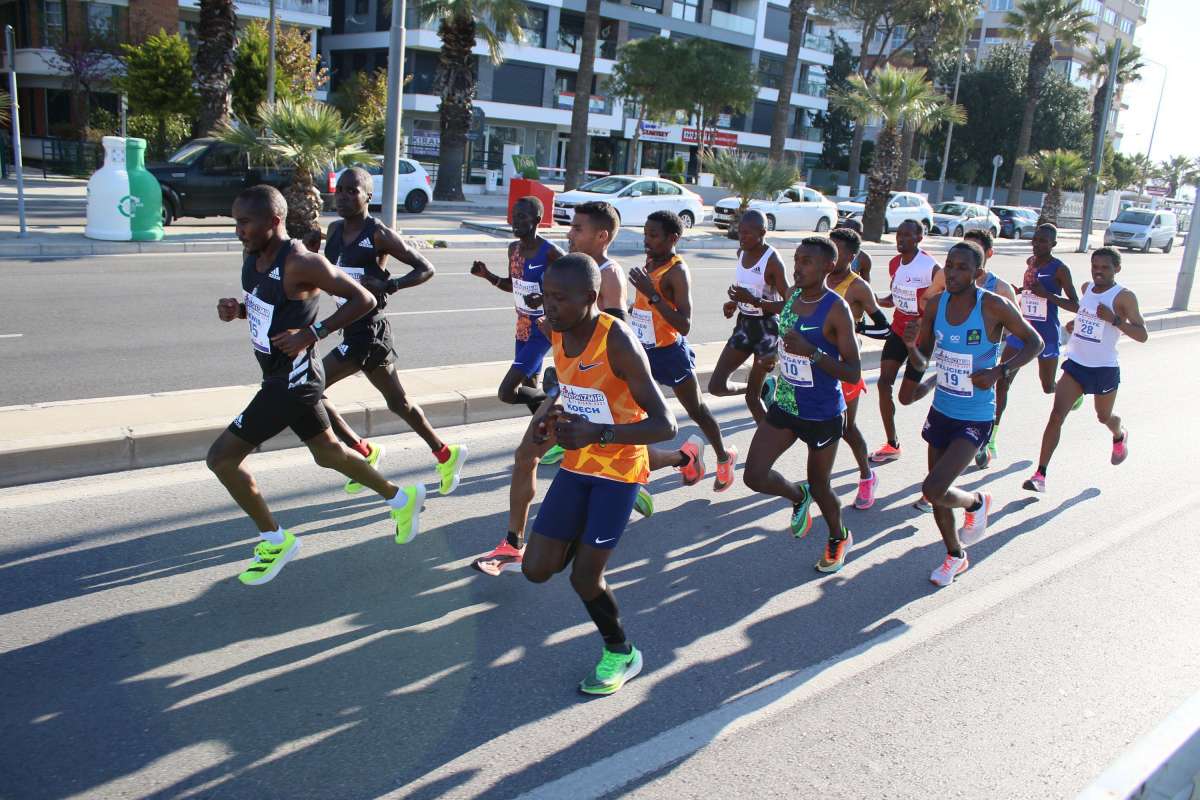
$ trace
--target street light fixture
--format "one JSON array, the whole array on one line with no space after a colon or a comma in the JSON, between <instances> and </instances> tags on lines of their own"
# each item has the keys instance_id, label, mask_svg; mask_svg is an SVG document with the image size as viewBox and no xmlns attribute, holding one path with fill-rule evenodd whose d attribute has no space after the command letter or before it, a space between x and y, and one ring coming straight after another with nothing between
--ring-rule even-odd
<instances>
[{"instance_id":1,"label":"street light fixture","mask_svg":"<svg viewBox=\"0 0 1200 800\"><path fill-rule=\"evenodd\" d=\"M385 225L394 229L396 221L397 191L397 178L401 132L402 110L403 66L405 54L405 30L406 0L392 0L387 77L387 101L381 213Z\"/></svg>"}]
</instances>

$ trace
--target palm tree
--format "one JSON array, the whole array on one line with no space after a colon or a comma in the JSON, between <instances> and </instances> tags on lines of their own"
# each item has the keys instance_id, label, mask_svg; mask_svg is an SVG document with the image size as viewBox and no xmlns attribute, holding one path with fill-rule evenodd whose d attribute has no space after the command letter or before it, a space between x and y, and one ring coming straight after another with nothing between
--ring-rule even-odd
<instances>
[{"instance_id":1,"label":"palm tree","mask_svg":"<svg viewBox=\"0 0 1200 800\"><path fill-rule=\"evenodd\" d=\"M831 96L831 103L843 110L861 126L871 119L880 119L881 127L876 144L874 162L868 178L868 194L863 216L864 240L879 241L885 222L885 212L900 151L900 130L907 124L919 133L945 122L964 123L967 115L961 106L951 104L929 82L923 69L897 68L889 65L876 72L869 83L858 75L850 76L848 88Z\"/></svg>"},{"instance_id":2,"label":"palm tree","mask_svg":"<svg viewBox=\"0 0 1200 800\"><path fill-rule=\"evenodd\" d=\"M278 100L273 106L263 103L256 113L262 130L228 120L217 129L217 137L246 151L254 162L282 164L293 168L292 181L283 192L288 205L287 229L290 236L297 238L318 225L321 208L321 196L314 184L314 176L333 166L340 167L368 163L372 158L363 147L364 132L355 125L346 123L333 106L310 100L302 101Z\"/></svg>"},{"instance_id":3,"label":"palm tree","mask_svg":"<svg viewBox=\"0 0 1200 800\"><path fill-rule=\"evenodd\" d=\"M1168 197L1175 197L1179 189L1183 185L1196 182L1198 176L1196 170L1196 166L1189 157L1179 155L1162 162L1159 167L1159 176L1167 182Z\"/></svg>"},{"instance_id":4,"label":"palm tree","mask_svg":"<svg viewBox=\"0 0 1200 800\"><path fill-rule=\"evenodd\" d=\"M789 6L789 32L783 72L779 86L771 133L769 148L769 159L774 162L781 162L783 158L788 121L791 115L791 89L795 85L797 73L799 69L799 51L805 35L810 11L815 11L808 0L791 0Z\"/></svg>"},{"instance_id":5,"label":"palm tree","mask_svg":"<svg viewBox=\"0 0 1200 800\"><path fill-rule=\"evenodd\" d=\"M1112 59L1115 42L1107 42L1103 49L1093 45L1090 49L1089 59L1083 66L1081 71L1084 76L1100 78L1100 84L1093 100L1092 125L1093 143L1099 139L1105 99L1110 84L1109 67ZM1122 48L1118 62L1117 75L1114 92L1119 93L1124 85L1140 80L1144 64L1141 59L1141 51L1135 44Z\"/></svg>"},{"instance_id":6,"label":"palm tree","mask_svg":"<svg viewBox=\"0 0 1200 800\"><path fill-rule=\"evenodd\" d=\"M1088 165L1084 157L1073 151L1059 149L1055 150L1044 150L1022 159L1021 165L1032 177L1047 189L1039 217L1039 224L1048 223L1057 225L1062 206L1062 190L1075 188L1080 185L1088 171Z\"/></svg>"},{"instance_id":7,"label":"palm tree","mask_svg":"<svg viewBox=\"0 0 1200 800\"><path fill-rule=\"evenodd\" d=\"M799 174L794 166L769 159L753 159L732 151L722 150L710 151L704 158L705 167L713 174L718 183L729 187L732 192L740 198L740 205L728 231L729 238L736 238L738 222L753 198L772 198L798 181Z\"/></svg>"},{"instance_id":8,"label":"palm tree","mask_svg":"<svg viewBox=\"0 0 1200 800\"><path fill-rule=\"evenodd\" d=\"M1158 166L1149 158L1148 154L1142 153L1138 153L1131 156L1131 161L1136 173L1136 179L1134 183L1137 187L1139 195L1144 195L1146 186L1149 181L1160 177L1160 171Z\"/></svg>"},{"instance_id":9,"label":"palm tree","mask_svg":"<svg viewBox=\"0 0 1200 800\"><path fill-rule=\"evenodd\" d=\"M205 136L229 120L231 112L231 93L230 84L233 74L236 45L237 22L233 0L200 0L199 10L198 41L195 62L195 74L200 102L199 112L193 124L193 136Z\"/></svg>"},{"instance_id":10,"label":"palm tree","mask_svg":"<svg viewBox=\"0 0 1200 800\"><path fill-rule=\"evenodd\" d=\"M484 39L494 65L502 62L502 39L506 37L518 44L524 41L522 26L526 7L521 0L422 0L418 11L424 21L438 20L438 34L442 42L436 84L441 96L439 109L440 139L439 167L433 198L441 200L463 200L462 184L467 134L469 130L473 103L477 93L476 61L473 51L477 38Z\"/></svg>"},{"instance_id":11,"label":"palm tree","mask_svg":"<svg viewBox=\"0 0 1200 800\"><path fill-rule=\"evenodd\" d=\"M592 86L594 78L595 55L600 21L600 0L586 0L584 24L580 46L580 60L576 78L576 89L572 108L571 133L567 148L564 188L570 191L582 183L585 173L585 158Z\"/></svg>"},{"instance_id":12,"label":"palm tree","mask_svg":"<svg viewBox=\"0 0 1200 800\"><path fill-rule=\"evenodd\" d=\"M1025 172L1022 161L1029 152L1035 111L1040 100L1046 76L1055 52L1056 44L1069 51L1081 45L1087 34L1096 30L1090 21L1090 14L1081 8L1081 0L1021 0L1015 9L1006 13L1005 36L1032 43L1024 89L1025 103L1007 201L1008 205L1019 205Z\"/></svg>"}]
</instances>

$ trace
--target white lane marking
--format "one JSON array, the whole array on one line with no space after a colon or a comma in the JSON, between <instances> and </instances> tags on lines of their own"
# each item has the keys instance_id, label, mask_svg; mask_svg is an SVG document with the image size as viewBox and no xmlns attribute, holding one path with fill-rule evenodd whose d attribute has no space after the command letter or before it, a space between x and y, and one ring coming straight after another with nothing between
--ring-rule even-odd
<instances>
[{"instance_id":1,"label":"white lane marking","mask_svg":"<svg viewBox=\"0 0 1200 800\"><path fill-rule=\"evenodd\" d=\"M1200 502L1200 493L1194 493L1150 515L1090 537L1064 551L1046 557L1008 579L998 580L927 613L905 626L894 628L859 645L645 741L520 795L525 800L544 800L596 798L613 793L636 780L687 757L701 749L795 707L848 680L942 634L1093 557L1138 532L1157 526Z\"/></svg>"},{"instance_id":2,"label":"white lane marking","mask_svg":"<svg viewBox=\"0 0 1200 800\"><path fill-rule=\"evenodd\" d=\"M18 333L13 334L0 334L0 339L6 339L21 338L25 334Z\"/></svg>"},{"instance_id":3,"label":"white lane marking","mask_svg":"<svg viewBox=\"0 0 1200 800\"><path fill-rule=\"evenodd\" d=\"M434 309L417 311L389 312L382 314L386 317L393 317L413 315L443 314L452 313L468 312L509 311L514 311L513 305L504 305L506 306L494 307L458 308L448 309Z\"/></svg>"}]
</instances>

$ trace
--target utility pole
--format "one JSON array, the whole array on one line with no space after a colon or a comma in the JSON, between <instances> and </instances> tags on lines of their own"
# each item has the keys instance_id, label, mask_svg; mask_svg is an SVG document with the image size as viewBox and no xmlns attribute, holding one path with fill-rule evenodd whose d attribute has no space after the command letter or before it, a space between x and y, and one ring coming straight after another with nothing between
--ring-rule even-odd
<instances>
[{"instance_id":1,"label":"utility pole","mask_svg":"<svg viewBox=\"0 0 1200 800\"><path fill-rule=\"evenodd\" d=\"M1107 124L1115 91L1116 79L1122 46L1122 42L1118 37L1115 41L1109 67L1107 86L1103 106L1103 111L1094 148L1094 152L1091 176L1085 188L1081 225L1080 240L1076 252L1085 254L1088 250L1088 241L1091 233L1096 193L1101 175L1104 147L1106 138Z\"/></svg>"},{"instance_id":2,"label":"utility pole","mask_svg":"<svg viewBox=\"0 0 1200 800\"><path fill-rule=\"evenodd\" d=\"M1177 279L1172 310L1184 310L1188 309L1197 260L1197 256L1200 251L1200 221L1194 211L1189 222L1189 229L1179 273Z\"/></svg>"},{"instance_id":3,"label":"utility pole","mask_svg":"<svg viewBox=\"0 0 1200 800\"><path fill-rule=\"evenodd\" d=\"M1151 59L1143 59L1162 67L1164 71L1163 80L1161 85L1151 132L1146 152L1146 165L1142 172L1140 186L1142 192L1148 179L1148 171L1151 164L1152 150L1163 99L1165 92L1165 87L1168 75L1168 71L1165 65Z\"/></svg>"},{"instance_id":4,"label":"utility pole","mask_svg":"<svg viewBox=\"0 0 1200 800\"><path fill-rule=\"evenodd\" d=\"M267 104L272 107L275 101L276 51L276 0L269 0L269 11L268 40L269 46L267 72Z\"/></svg>"},{"instance_id":5,"label":"utility pole","mask_svg":"<svg viewBox=\"0 0 1200 800\"><path fill-rule=\"evenodd\" d=\"M944 186L946 178L949 157L954 126L954 121L949 121L939 178L939 182L935 204L941 203L944 197ZM958 96L962 69L969 36L970 24L964 24L963 42L961 47L957 64L952 100L952 105L956 105Z\"/></svg>"},{"instance_id":6,"label":"utility pole","mask_svg":"<svg viewBox=\"0 0 1200 800\"><path fill-rule=\"evenodd\" d=\"M24 183L17 82L15 66L15 34L12 25L5 25L5 40L8 57L8 84L11 106L11 119L14 159L14 168L16 173L19 223L19 237L28 237L28 233L26 221Z\"/></svg>"},{"instance_id":7,"label":"utility pole","mask_svg":"<svg viewBox=\"0 0 1200 800\"><path fill-rule=\"evenodd\" d=\"M402 95L406 29L405 31L406 0L392 0L387 79L387 102L381 213L384 224L394 229L396 222L398 161L402 131Z\"/></svg>"}]
</instances>

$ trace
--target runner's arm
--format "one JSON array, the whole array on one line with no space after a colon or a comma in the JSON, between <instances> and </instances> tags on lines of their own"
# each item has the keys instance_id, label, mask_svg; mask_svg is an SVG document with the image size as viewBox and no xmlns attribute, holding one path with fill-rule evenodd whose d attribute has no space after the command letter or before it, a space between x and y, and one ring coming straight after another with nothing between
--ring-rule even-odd
<instances>
[{"instance_id":1,"label":"runner's arm","mask_svg":"<svg viewBox=\"0 0 1200 800\"><path fill-rule=\"evenodd\" d=\"M394 231L380 226L375 232L374 240L377 250L396 259L397 261L410 267L410 271L405 275L389 278L386 284L387 294L393 294L400 290L420 285L433 277L436 271L432 263L422 254L411 246Z\"/></svg>"},{"instance_id":2,"label":"runner's arm","mask_svg":"<svg viewBox=\"0 0 1200 800\"><path fill-rule=\"evenodd\" d=\"M1000 335L1002 343L1005 329L1022 340L1022 347L1006 361L999 362L995 367L974 373L971 377L978 388L990 388L995 382L1009 373L1033 361L1044 349L1045 344L1041 337L1023 316L1014 304L996 295L990 297L984 294L984 309L985 318L989 315L1003 326ZM985 373L990 373L983 381L975 381L976 376Z\"/></svg>"},{"instance_id":3,"label":"runner's arm","mask_svg":"<svg viewBox=\"0 0 1200 800\"><path fill-rule=\"evenodd\" d=\"M665 399L657 383L652 379L648 360L644 348L635 339L631 331L623 324L613 324L608 334L607 343L611 367L616 376L626 382L634 399L647 414L647 418L637 423L615 426L616 435L613 442L623 444L651 444L673 439L677 432L677 422L672 412L667 408Z\"/></svg>"},{"instance_id":4,"label":"runner's arm","mask_svg":"<svg viewBox=\"0 0 1200 800\"><path fill-rule=\"evenodd\" d=\"M920 319L919 323L913 320L909 320L902 336L909 352L909 360L913 368L923 372L927 367L934 348L934 320L937 313L925 313ZM935 295L926 295L926 306L936 297L940 303L941 292ZM933 308L937 308L936 303Z\"/></svg>"},{"instance_id":5,"label":"runner's arm","mask_svg":"<svg viewBox=\"0 0 1200 800\"><path fill-rule=\"evenodd\" d=\"M998 280L996 284L996 288L993 293L1001 297L1016 305L1017 301L1016 295L1011 285L1007 282Z\"/></svg>"},{"instance_id":6,"label":"runner's arm","mask_svg":"<svg viewBox=\"0 0 1200 800\"><path fill-rule=\"evenodd\" d=\"M835 359L824 353L815 362L810 356L810 362L816 367L845 383L857 383L861 377L861 367L859 350L853 322L848 305L843 300L833 305L827 323L833 334L832 338L837 346L839 357Z\"/></svg>"},{"instance_id":7,"label":"runner's arm","mask_svg":"<svg viewBox=\"0 0 1200 800\"><path fill-rule=\"evenodd\" d=\"M663 289L662 301L654 306L660 313L666 322L686 337L690 331L692 304L690 289L690 278L686 265L680 262L675 268L668 271L661 284Z\"/></svg>"},{"instance_id":8,"label":"runner's arm","mask_svg":"<svg viewBox=\"0 0 1200 800\"><path fill-rule=\"evenodd\" d=\"M776 315L780 314L785 306L789 288L787 283L786 274L783 264L775 252L768 261L765 278L767 285L774 289L781 299L776 301L762 301L758 306L767 314Z\"/></svg>"},{"instance_id":9,"label":"runner's arm","mask_svg":"<svg viewBox=\"0 0 1200 800\"><path fill-rule=\"evenodd\" d=\"M289 255L286 262L285 291L289 298L304 292L311 286L347 301L329 317L319 323L321 330L327 334L341 329L370 312L376 305L376 300L368 290L342 270L333 266L323 255L298 249ZM273 344L288 355L294 356L319 340L315 325L305 329L297 329L282 331L271 338Z\"/></svg>"},{"instance_id":10,"label":"runner's arm","mask_svg":"<svg viewBox=\"0 0 1200 800\"><path fill-rule=\"evenodd\" d=\"M624 320L625 296L625 286L624 275L618 268L601 269L601 282L597 304L600 309L614 315L619 310Z\"/></svg>"},{"instance_id":11,"label":"runner's arm","mask_svg":"<svg viewBox=\"0 0 1200 800\"><path fill-rule=\"evenodd\" d=\"M490 271L483 261L474 261L470 269L470 274L483 278L488 281L495 287L502 291L512 293L512 279L508 276L502 277ZM520 246L518 242L514 242L509 245L508 251L509 263L512 259L513 249Z\"/></svg>"},{"instance_id":12,"label":"runner's arm","mask_svg":"<svg viewBox=\"0 0 1200 800\"><path fill-rule=\"evenodd\" d=\"M1136 341L1143 343L1149 338L1136 296L1127 289L1119 293L1114 302L1113 314L1116 318L1113 324L1123 333ZM1098 309L1099 315L1104 319L1104 311L1108 309L1102 305Z\"/></svg>"},{"instance_id":13,"label":"runner's arm","mask_svg":"<svg viewBox=\"0 0 1200 800\"><path fill-rule=\"evenodd\" d=\"M1048 296L1047 301L1069 312L1077 312L1079 307L1078 302L1079 298L1074 287L1070 269L1063 263L1057 270L1055 276L1060 286L1064 291L1067 297Z\"/></svg>"},{"instance_id":14,"label":"runner's arm","mask_svg":"<svg viewBox=\"0 0 1200 800\"><path fill-rule=\"evenodd\" d=\"M855 293L855 299L861 303L865 315L870 318L870 325L863 319L855 331L871 339L884 340L890 330L890 326L886 317L880 309L875 296L867 283L860 283L856 282L850 290Z\"/></svg>"}]
</instances>

